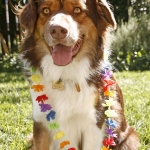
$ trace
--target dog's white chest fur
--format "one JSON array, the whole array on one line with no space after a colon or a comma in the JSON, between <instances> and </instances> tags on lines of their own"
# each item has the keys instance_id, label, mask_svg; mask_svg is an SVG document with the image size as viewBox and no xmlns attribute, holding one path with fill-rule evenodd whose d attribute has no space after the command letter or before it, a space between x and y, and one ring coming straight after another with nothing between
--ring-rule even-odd
<instances>
[{"instance_id":1,"label":"dog's white chest fur","mask_svg":"<svg viewBox=\"0 0 150 150\"><path fill-rule=\"evenodd\" d=\"M46 128L50 122L57 122L59 125L59 129L50 131L51 139L58 131L63 131L66 135L61 139L57 140L53 140L49 150L58 150L61 142L66 140L70 141L70 145L67 146L63 149L68 150L68 148L73 147L78 150L79 143L82 144L82 150L99 150L102 146L102 142L104 135L104 129L100 130L96 125L96 108L95 110L96 88L93 86L89 86L86 80L88 78L90 70L90 66L87 59L82 60L82 62L75 62L75 60L70 64L66 67L60 67L53 64L50 56L48 54L43 60L42 64L43 68L43 76L42 83L44 86L44 90L40 93L34 92L31 88L31 94L33 105L33 117L35 121L43 123ZM40 108L36 100L37 96L41 95L45 93L48 97L48 100L44 102L51 105L53 110L56 112L56 117L54 121L52 119L49 123L46 118L46 113L41 112ZM64 84L64 88L62 91L59 89L53 89L52 86L53 81L57 81L61 78ZM81 91L79 92L76 90L75 83L79 83ZM82 143L80 143L81 141L82 139Z\"/></svg>"}]
</instances>

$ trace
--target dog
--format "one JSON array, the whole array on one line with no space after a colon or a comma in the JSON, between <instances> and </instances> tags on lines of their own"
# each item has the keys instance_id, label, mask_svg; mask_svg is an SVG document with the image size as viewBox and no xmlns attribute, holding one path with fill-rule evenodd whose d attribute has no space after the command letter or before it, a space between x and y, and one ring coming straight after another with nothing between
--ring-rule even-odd
<instances>
[{"instance_id":1,"label":"dog","mask_svg":"<svg viewBox=\"0 0 150 150\"><path fill-rule=\"evenodd\" d=\"M33 108L33 150L105 150L138 150L139 144L139 139L135 130L129 126L125 119L123 99L122 93L112 73L113 67L109 61L110 53L110 44L111 39L110 32L116 29L116 22L112 11L109 4L104 0L29 0L28 4L17 10L22 28L26 30L21 50L21 58L24 65L25 73L31 85L30 90Z\"/></svg>"}]
</instances>

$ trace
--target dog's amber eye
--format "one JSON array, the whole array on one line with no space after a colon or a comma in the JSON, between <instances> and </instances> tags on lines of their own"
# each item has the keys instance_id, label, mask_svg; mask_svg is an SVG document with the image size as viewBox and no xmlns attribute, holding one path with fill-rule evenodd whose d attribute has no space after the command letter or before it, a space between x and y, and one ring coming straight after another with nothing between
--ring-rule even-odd
<instances>
[{"instance_id":1,"label":"dog's amber eye","mask_svg":"<svg viewBox=\"0 0 150 150\"><path fill-rule=\"evenodd\" d=\"M48 8L44 8L43 11L44 14L49 14L50 13L50 9Z\"/></svg>"},{"instance_id":2,"label":"dog's amber eye","mask_svg":"<svg viewBox=\"0 0 150 150\"><path fill-rule=\"evenodd\" d=\"M78 14L81 13L81 8L77 7L74 9L74 13Z\"/></svg>"}]
</instances>

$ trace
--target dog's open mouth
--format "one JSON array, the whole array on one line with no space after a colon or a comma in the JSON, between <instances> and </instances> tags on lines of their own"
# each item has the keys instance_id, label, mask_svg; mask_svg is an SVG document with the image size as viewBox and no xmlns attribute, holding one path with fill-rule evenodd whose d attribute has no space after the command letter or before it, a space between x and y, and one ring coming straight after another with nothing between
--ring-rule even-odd
<instances>
[{"instance_id":1,"label":"dog's open mouth","mask_svg":"<svg viewBox=\"0 0 150 150\"><path fill-rule=\"evenodd\" d=\"M52 47L50 47L52 53L52 57L55 64L59 66L64 66L68 64L72 61L72 57L77 54L77 53L79 50L81 46L82 42L83 39L79 39L75 45L73 46L66 46L62 44L58 44Z\"/></svg>"}]
</instances>

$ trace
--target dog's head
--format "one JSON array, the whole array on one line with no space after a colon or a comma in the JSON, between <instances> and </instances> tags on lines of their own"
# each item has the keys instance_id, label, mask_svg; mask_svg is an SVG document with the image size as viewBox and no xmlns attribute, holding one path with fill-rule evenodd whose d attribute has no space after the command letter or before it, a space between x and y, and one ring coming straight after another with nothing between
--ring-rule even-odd
<instances>
[{"instance_id":1,"label":"dog's head","mask_svg":"<svg viewBox=\"0 0 150 150\"><path fill-rule=\"evenodd\" d=\"M34 44L36 40L41 44L46 45L42 53L40 49L40 51L34 50L34 53L39 53L34 55L41 57L49 53L52 57L53 61L56 65L63 66L69 64L74 57L79 59L84 55L88 56L90 57L94 55L93 59L96 59L96 57L103 57L102 50L104 46L105 34L109 26L111 28L116 28L116 23L113 14L110 9L108 3L104 0L30 0L28 4L23 8L20 14L20 22L23 27L27 29L28 33L28 37L35 35L34 36ZM32 53L27 55L31 57Z\"/></svg>"}]
</instances>

